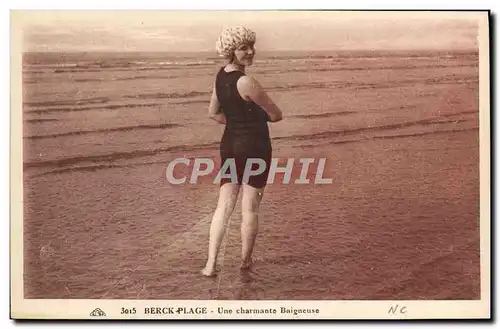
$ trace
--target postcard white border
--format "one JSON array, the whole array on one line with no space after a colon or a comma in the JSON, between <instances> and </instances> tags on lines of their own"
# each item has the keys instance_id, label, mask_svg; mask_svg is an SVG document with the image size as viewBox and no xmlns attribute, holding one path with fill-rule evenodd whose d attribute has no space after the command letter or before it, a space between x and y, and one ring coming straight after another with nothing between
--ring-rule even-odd
<instances>
[{"instance_id":1,"label":"postcard white border","mask_svg":"<svg viewBox=\"0 0 500 329\"><path fill-rule=\"evenodd\" d=\"M77 300L73 299L43 300L23 298L23 251L22 234L23 230L22 147L21 127L22 123L21 102L21 55L22 26L28 22L34 22L41 13L19 11L11 14L11 160L11 308L12 318L51 319L97 319L89 314L98 307L106 313L106 319L444 319L490 318L490 153L490 140L489 43L488 12L389 12L398 16L419 17L456 17L466 15L476 15L478 20L480 58L479 63L480 79L480 167L481 267L481 300L467 301L295 301L224 301L182 300ZM221 307L235 309L242 308L274 308L282 306L296 308L316 308L320 310L319 315L293 316L285 314L259 316L217 315L217 308ZM155 307L194 308L207 307L208 314L190 315L183 314L147 316L139 312L146 307ZM119 315L122 307L130 308L135 307L138 311L136 315ZM374 15L374 12L342 12L342 15ZM400 312L390 313L390 308L398 305ZM85 11L68 15L86 15ZM145 11L138 11L137 14L146 15Z\"/></svg>"}]
</instances>

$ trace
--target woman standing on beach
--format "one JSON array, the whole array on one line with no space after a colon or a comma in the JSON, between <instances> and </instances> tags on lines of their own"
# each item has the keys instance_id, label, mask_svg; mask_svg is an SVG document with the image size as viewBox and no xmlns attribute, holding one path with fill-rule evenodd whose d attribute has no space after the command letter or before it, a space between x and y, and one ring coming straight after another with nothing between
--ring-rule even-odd
<instances>
[{"instance_id":1,"label":"woman standing on beach","mask_svg":"<svg viewBox=\"0 0 500 329\"><path fill-rule=\"evenodd\" d=\"M217 257L227 224L235 206L241 185L243 190L242 201L242 212L241 235L242 243L241 268L245 269L250 267L252 263L251 257L258 229L258 211L268 176L272 154L272 150L267 122L276 122L282 120L282 114L280 110L263 89L257 80L244 74L246 66L252 65L255 54L254 47L256 36L254 32L244 27L226 28L217 41L216 46L217 52L228 60L228 64L221 68L217 74L209 109L209 116L218 122L226 125L220 145L221 166L228 160L236 162L237 182L225 178L221 179L218 203L211 223L208 256L207 263L201 274L208 276L214 275ZM255 176L250 176L247 182L242 182L246 162L250 157L264 160L266 164L264 172Z\"/></svg>"}]
</instances>

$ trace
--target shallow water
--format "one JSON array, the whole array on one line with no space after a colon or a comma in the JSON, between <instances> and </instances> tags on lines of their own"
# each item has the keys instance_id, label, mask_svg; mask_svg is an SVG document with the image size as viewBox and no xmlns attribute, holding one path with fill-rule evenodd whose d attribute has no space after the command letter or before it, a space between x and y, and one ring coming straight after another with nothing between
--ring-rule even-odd
<instances>
[{"instance_id":1,"label":"shallow water","mask_svg":"<svg viewBox=\"0 0 500 329\"><path fill-rule=\"evenodd\" d=\"M301 57L297 54L262 59L247 72L257 77L284 111L285 121L270 125L275 157L327 158L324 176L333 179L332 185L286 185L278 183L267 186L260 213L260 232L255 252L256 264L251 272L239 272L239 203L236 207L219 261L218 276L210 280L198 274L205 261L211 215L217 200L218 187L208 179L201 179L199 184L171 185L165 179L166 164L176 157L205 157L217 159L222 126L206 118L212 81L220 63L214 58L199 56L169 58L166 54L67 55L64 59L33 54L25 58L23 98L25 298L258 299L479 299L479 209L478 64L476 54L433 54L365 55Z\"/></svg>"}]
</instances>

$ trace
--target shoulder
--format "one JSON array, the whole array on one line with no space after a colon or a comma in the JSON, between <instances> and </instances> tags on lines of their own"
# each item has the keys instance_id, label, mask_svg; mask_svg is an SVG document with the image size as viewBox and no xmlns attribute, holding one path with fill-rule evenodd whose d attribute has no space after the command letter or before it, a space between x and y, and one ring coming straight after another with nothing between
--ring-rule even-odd
<instances>
[{"instance_id":1,"label":"shoulder","mask_svg":"<svg viewBox=\"0 0 500 329\"><path fill-rule=\"evenodd\" d=\"M242 88L241 89L250 91L251 90L257 90L261 89L261 86L259 82L254 77L246 76L248 75L243 75L238 79L237 84L238 88Z\"/></svg>"}]
</instances>

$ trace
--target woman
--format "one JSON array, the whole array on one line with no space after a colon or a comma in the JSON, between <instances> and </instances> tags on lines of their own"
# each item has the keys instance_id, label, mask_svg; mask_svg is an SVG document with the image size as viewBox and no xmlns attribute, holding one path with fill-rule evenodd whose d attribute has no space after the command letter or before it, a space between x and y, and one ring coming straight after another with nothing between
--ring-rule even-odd
<instances>
[{"instance_id":1,"label":"woman","mask_svg":"<svg viewBox=\"0 0 500 329\"><path fill-rule=\"evenodd\" d=\"M245 74L245 68L253 63L255 52L255 33L247 28L242 27L226 28L217 41L216 46L217 52L228 60L228 64L221 68L217 75L209 108L210 117L220 123L226 124L220 147L221 165L230 160L236 162L237 182L227 178L221 179L218 203L211 224L208 257L206 265L202 271L203 275L210 276L214 275L217 257L227 224L235 206L239 192L242 185L242 212L241 235L242 242L241 269L248 269L252 263L251 257L258 228L258 211L268 176L272 152L267 122L276 122L282 120L282 114L280 110L263 89L257 80ZM242 182L246 161L249 157L265 160L266 168L263 173L256 176L250 176L247 182Z\"/></svg>"}]
</instances>

